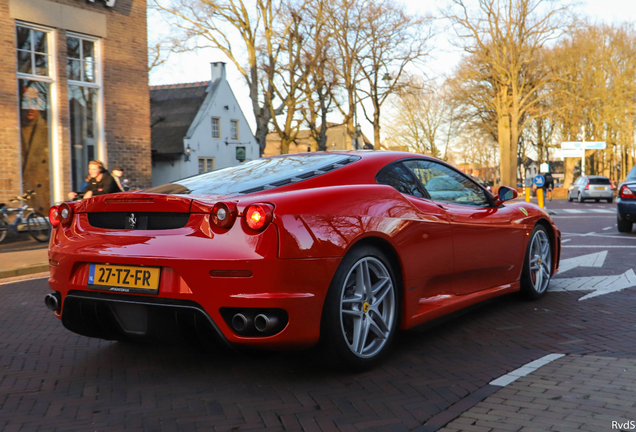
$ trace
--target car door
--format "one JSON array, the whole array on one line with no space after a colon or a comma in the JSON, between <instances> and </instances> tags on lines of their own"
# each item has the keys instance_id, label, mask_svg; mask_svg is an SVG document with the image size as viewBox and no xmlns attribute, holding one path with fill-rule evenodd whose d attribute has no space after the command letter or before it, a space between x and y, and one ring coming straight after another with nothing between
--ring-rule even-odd
<instances>
[{"instance_id":1,"label":"car door","mask_svg":"<svg viewBox=\"0 0 636 432\"><path fill-rule=\"evenodd\" d=\"M523 257L524 231L518 221L518 210L504 206L494 207L492 199L486 191L462 173L447 165L432 160L409 160L404 163L419 180L433 201L447 212L450 221L453 246L454 272L450 287L455 295L464 295L516 282L520 274Z\"/></svg>"},{"instance_id":2,"label":"car door","mask_svg":"<svg viewBox=\"0 0 636 432\"><path fill-rule=\"evenodd\" d=\"M405 274L407 295L413 301L407 302L407 308L412 306L416 308L420 307L422 299L427 299L446 294L451 294L451 280L454 269L453 264L453 252L449 219L445 210L430 200L416 178L399 161L390 164L379 172L375 178L378 183L394 187L398 191L419 210L415 219L410 217L408 228L404 230L394 238L398 244L400 256ZM409 315L413 315L417 312L413 310Z\"/></svg>"}]
</instances>

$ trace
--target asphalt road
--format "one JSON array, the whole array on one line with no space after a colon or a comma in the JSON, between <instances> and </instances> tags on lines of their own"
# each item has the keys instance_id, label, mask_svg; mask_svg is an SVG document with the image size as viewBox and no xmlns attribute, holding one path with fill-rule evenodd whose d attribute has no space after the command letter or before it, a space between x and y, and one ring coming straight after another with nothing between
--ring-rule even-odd
<instances>
[{"instance_id":1,"label":"asphalt road","mask_svg":"<svg viewBox=\"0 0 636 432\"><path fill-rule=\"evenodd\" d=\"M553 353L604 356L636 359L636 282L630 287L631 270L636 264L636 234L619 234L616 229L615 205L554 202L547 204L564 235L562 258L569 268L550 283L558 289L537 302L527 302L514 295L504 297L430 329L419 329L399 334L389 359L375 370L359 373L347 373L326 368L316 359L315 352L259 352L237 353L221 347L208 353L186 346L136 345L90 339L69 333L43 305L43 297L49 291L45 279L0 285L0 431L115 431L122 430L169 431L304 430L308 431L425 430L429 419L444 417L451 407L472 406L470 400L493 380L529 362Z\"/></svg>"}]
</instances>

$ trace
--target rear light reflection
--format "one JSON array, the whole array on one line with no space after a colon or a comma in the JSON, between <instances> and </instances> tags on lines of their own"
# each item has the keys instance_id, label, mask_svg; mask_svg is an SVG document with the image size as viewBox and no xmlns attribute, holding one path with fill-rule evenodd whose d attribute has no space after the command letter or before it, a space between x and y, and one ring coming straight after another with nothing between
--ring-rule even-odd
<instances>
[{"instance_id":1,"label":"rear light reflection","mask_svg":"<svg viewBox=\"0 0 636 432\"><path fill-rule=\"evenodd\" d=\"M272 219L272 210L268 205L260 204L249 205L245 211L245 221L250 228L257 231L263 231L270 223Z\"/></svg>"}]
</instances>

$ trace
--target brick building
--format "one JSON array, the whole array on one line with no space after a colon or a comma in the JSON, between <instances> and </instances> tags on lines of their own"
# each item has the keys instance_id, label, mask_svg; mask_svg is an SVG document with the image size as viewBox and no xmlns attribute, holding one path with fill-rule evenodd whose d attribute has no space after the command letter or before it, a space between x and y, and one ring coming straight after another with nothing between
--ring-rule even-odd
<instances>
[{"instance_id":1,"label":"brick building","mask_svg":"<svg viewBox=\"0 0 636 432\"><path fill-rule=\"evenodd\" d=\"M147 60L147 41L146 0L0 0L0 203L29 189L35 189L37 194L31 204L45 213L51 203L64 200L68 192L79 189L87 173L87 162L92 159L101 159L108 168L120 164L133 189L151 185L150 121Z\"/></svg>"}]
</instances>

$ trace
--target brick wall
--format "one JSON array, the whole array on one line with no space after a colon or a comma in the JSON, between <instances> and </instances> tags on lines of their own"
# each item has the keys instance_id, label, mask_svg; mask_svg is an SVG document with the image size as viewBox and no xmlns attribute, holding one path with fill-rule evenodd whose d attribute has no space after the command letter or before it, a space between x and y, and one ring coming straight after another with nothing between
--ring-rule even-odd
<instances>
[{"instance_id":1,"label":"brick wall","mask_svg":"<svg viewBox=\"0 0 636 432\"><path fill-rule=\"evenodd\" d=\"M51 0L65 5L107 15L107 37L102 40L103 70L104 127L108 166L122 165L125 171L124 177L129 179L133 188L149 187L151 183L150 119L147 58L146 0L117 0L114 8L109 8L99 1L92 3L79 0ZM0 93L0 203L20 192L20 148L15 45L15 20L9 16L9 0L0 0ZM70 132L66 64L66 29L57 29L57 99L59 128L51 133L55 134L61 144L59 157L62 162L64 197L71 189L70 164Z\"/></svg>"}]
</instances>

